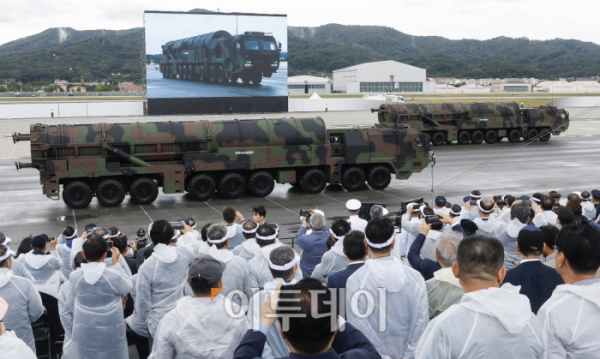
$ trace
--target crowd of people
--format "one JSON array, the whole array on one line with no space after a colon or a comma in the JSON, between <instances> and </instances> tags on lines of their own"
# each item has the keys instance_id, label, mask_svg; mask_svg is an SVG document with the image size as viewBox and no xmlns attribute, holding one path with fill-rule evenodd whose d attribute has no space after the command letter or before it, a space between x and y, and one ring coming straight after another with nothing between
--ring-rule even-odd
<instances>
[{"instance_id":1,"label":"crowd of people","mask_svg":"<svg viewBox=\"0 0 600 359\"><path fill-rule=\"evenodd\" d=\"M0 358L36 358L35 328L47 324L53 344L49 357L128 359L128 344L135 344L139 358L346 358L600 358L600 337L596 334L600 319L600 190L570 193L564 207L557 192L518 197L507 195L486 197L474 190L459 204L451 204L441 195L430 204L420 201L408 204L405 212L394 218L383 205L373 205L367 215L360 212L362 204L354 199L347 202L348 217L328 223L324 212L315 208L302 216L295 241L302 254L280 241L279 225L267 221L267 210L262 206L254 207L251 221L230 206L223 208L222 219L199 226L193 218L183 218L176 222L157 220L131 240L116 227L104 228L90 222L80 234L76 228L67 227L55 239L43 234L23 239L15 252L9 248L10 238L0 232Z\"/></svg>"}]
</instances>

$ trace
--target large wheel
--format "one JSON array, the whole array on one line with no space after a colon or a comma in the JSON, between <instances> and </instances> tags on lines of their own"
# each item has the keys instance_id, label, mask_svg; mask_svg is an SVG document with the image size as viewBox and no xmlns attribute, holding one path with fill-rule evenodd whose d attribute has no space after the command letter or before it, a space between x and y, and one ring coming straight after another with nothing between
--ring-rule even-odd
<instances>
[{"instance_id":1,"label":"large wheel","mask_svg":"<svg viewBox=\"0 0 600 359\"><path fill-rule=\"evenodd\" d=\"M110 207L117 206L122 203L126 193L125 189L122 183L115 179L106 179L101 182L96 189L96 196L98 200L103 206Z\"/></svg>"},{"instance_id":2,"label":"large wheel","mask_svg":"<svg viewBox=\"0 0 600 359\"><path fill-rule=\"evenodd\" d=\"M167 78L167 69L165 65L161 65L161 71L163 78Z\"/></svg>"},{"instance_id":3,"label":"large wheel","mask_svg":"<svg viewBox=\"0 0 600 359\"><path fill-rule=\"evenodd\" d=\"M158 194L158 186L155 181L149 178L144 177L136 179L132 184L129 191L132 202L140 205L149 204L153 202L157 198Z\"/></svg>"},{"instance_id":4,"label":"large wheel","mask_svg":"<svg viewBox=\"0 0 600 359\"><path fill-rule=\"evenodd\" d=\"M242 80L244 85L248 85L250 82L250 77L247 76L249 75L246 75L242 77Z\"/></svg>"},{"instance_id":5,"label":"large wheel","mask_svg":"<svg viewBox=\"0 0 600 359\"><path fill-rule=\"evenodd\" d=\"M214 195L216 188L216 184L213 178L205 174L197 174L192 178L188 184L188 192L192 198L196 200L203 201L210 199Z\"/></svg>"},{"instance_id":6,"label":"large wheel","mask_svg":"<svg viewBox=\"0 0 600 359\"><path fill-rule=\"evenodd\" d=\"M218 191L224 198L233 199L238 198L243 195L246 189L246 182L240 174L236 173L229 173L222 177L219 183Z\"/></svg>"},{"instance_id":7,"label":"large wheel","mask_svg":"<svg viewBox=\"0 0 600 359\"><path fill-rule=\"evenodd\" d=\"M87 207L91 201L93 197L92 191L88 184L82 181L73 181L65 186L63 192L63 199L65 203L68 206L73 209L78 209Z\"/></svg>"},{"instance_id":8,"label":"large wheel","mask_svg":"<svg viewBox=\"0 0 600 359\"><path fill-rule=\"evenodd\" d=\"M431 138L431 141L434 146L442 146L446 140L446 135L443 133L445 132L435 132Z\"/></svg>"},{"instance_id":9,"label":"large wheel","mask_svg":"<svg viewBox=\"0 0 600 359\"><path fill-rule=\"evenodd\" d=\"M174 66L170 65L168 67L168 76L169 78L173 78L173 67Z\"/></svg>"},{"instance_id":10,"label":"large wheel","mask_svg":"<svg viewBox=\"0 0 600 359\"><path fill-rule=\"evenodd\" d=\"M531 129L527 131L527 139L532 142L534 142L538 140L538 138L536 138L539 134L538 130L534 129Z\"/></svg>"},{"instance_id":11,"label":"large wheel","mask_svg":"<svg viewBox=\"0 0 600 359\"><path fill-rule=\"evenodd\" d=\"M514 143L519 142L521 135L520 131L518 129L514 129L512 130L511 130L508 136L509 142Z\"/></svg>"},{"instance_id":12,"label":"large wheel","mask_svg":"<svg viewBox=\"0 0 600 359\"><path fill-rule=\"evenodd\" d=\"M496 131L494 130L488 130L485 135L485 141L487 144L491 144L495 143L498 139L498 136Z\"/></svg>"},{"instance_id":13,"label":"large wheel","mask_svg":"<svg viewBox=\"0 0 600 359\"><path fill-rule=\"evenodd\" d=\"M217 75L215 66L213 65L214 66L210 66L209 71L209 81L214 84L216 81Z\"/></svg>"},{"instance_id":14,"label":"large wheel","mask_svg":"<svg viewBox=\"0 0 600 359\"><path fill-rule=\"evenodd\" d=\"M467 131L463 131L459 133L458 136L457 140L458 144L462 145L466 145L470 142L471 138L471 134Z\"/></svg>"},{"instance_id":15,"label":"large wheel","mask_svg":"<svg viewBox=\"0 0 600 359\"><path fill-rule=\"evenodd\" d=\"M250 193L252 195L256 197L265 197L269 195L273 191L275 183L273 177L267 172L263 171L259 171L252 174L248 180L247 189Z\"/></svg>"},{"instance_id":16,"label":"large wheel","mask_svg":"<svg viewBox=\"0 0 600 359\"><path fill-rule=\"evenodd\" d=\"M190 66L189 64L187 72L188 76L188 79L189 81L193 81L194 74L193 71L191 64Z\"/></svg>"},{"instance_id":17,"label":"large wheel","mask_svg":"<svg viewBox=\"0 0 600 359\"><path fill-rule=\"evenodd\" d=\"M325 174L319 169L314 168L309 170L302 175L301 182L301 186L304 192L311 194L316 194L322 192L325 188L327 183Z\"/></svg>"},{"instance_id":18,"label":"large wheel","mask_svg":"<svg viewBox=\"0 0 600 359\"><path fill-rule=\"evenodd\" d=\"M542 132L542 134L539 139L541 142L545 142L549 141L552 135L552 133L550 129L543 129Z\"/></svg>"},{"instance_id":19,"label":"large wheel","mask_svg":"<svg viewBox=\"0 0 600 359\"><path fill-rule=\"evenodd\" d=\"M342 186L348 191L356 191L362 189L364 185L366 178L364 171L358 167L351 167L346 169L342 177Z\"/></svg>"},{"instance_id":20,"label":"large wheel","mask_svg":"<svg viewBox=\"0 0 600 359\"><path fill-rule=\"evenodd\" d=\"M226 83L225 71L223 66L221 65L219 65L217 71L217 83L222 85Z\"/></svg>"},{"instance_id":21,"label":"large wheel","mask_svg":"<svg viewBox=\"0 0 600 359\"><path fill-rule=\"evenodd\" d=\"M259 73L252 76L251 80L254 85L259 85L261 83L262 79L262 75L263 74Z\"/></svg>"},{"instance_id":22,"label":"large wheel","mask_svg":"<svg viewBox=\"0 0 600 359\"><path fill-rule=\"evenodd\" d=\"M186 80L187 78L187 66L184 65L182 68L180 65L180 72L179 76L180 80Z\"/></svg>"},{"instance_id":23,"label":"large wheel","mask_svg":"<svg viewBox=\"0 0 600 359\"><path fill-rule=\"evenodd\" d=\"M384 166L377 166L372 168L369 172L367 179L369 186L373 189L378 190L386 188L389 184L391 180L391 176L390 172L388 168Z\"/></svg>"},{"instance_id":24,"label":"large wheel","mask_svg":"<svg viewBox=\"0 0 600 359\"><path fill-rule=\"evenodd\" d=\"M199 80L201 82L205 82L206 80L206 75L205 68L202 64L200 67Z\"/></svg>"},{"instance_id":25,"label":"large wheel","mask_svg":"<svg viewBox=\"0 0 600 359\"><path fill-rule=\"evenodd\" d=\"M473 132L471 140L473 144L481 144L484 140L485 137L483 132L479 130L478 130L474 132Z\"/></svg>"}]
</instances>

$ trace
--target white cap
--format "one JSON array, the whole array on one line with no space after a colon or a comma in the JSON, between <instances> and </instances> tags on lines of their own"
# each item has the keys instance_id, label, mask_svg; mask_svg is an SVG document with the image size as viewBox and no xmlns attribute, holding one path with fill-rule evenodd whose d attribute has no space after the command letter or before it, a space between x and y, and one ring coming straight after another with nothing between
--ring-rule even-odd
<instances>
[{"instance_id":1,"label":"white cap","mask_svg":"<svg viewBox=\"0 0 600 359\"><path fill-rule=\"evenodd\" d=\"M355 211L360 209L361 207L361 203L359 200L355 199L351 199L346 202L346 206L348 210Z\"/></svg>"}]
</instances>

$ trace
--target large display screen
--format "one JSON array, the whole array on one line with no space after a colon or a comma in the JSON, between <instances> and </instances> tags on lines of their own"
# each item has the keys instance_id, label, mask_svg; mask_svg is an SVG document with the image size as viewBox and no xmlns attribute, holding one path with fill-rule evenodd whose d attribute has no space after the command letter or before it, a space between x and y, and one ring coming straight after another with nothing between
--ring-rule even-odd
<instances>
[{"instance_id":1,"label":"large display screen","mask_svg":"<svg viewBox=\"0 0 600 359\"><path fill-rule=\"evenodd\" d=\"M200 13L145 11L146 80L149 115L268 112L287 112L287 17L283 15L272 15L229 13Z\"/></svg>"}]
</instances>

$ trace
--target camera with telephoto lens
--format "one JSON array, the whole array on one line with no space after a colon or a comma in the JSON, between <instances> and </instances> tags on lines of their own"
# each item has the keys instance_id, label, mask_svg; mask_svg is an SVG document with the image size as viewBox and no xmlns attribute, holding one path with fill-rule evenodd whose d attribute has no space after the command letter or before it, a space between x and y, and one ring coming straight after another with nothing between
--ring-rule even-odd
<instances>
[{"instance_id":1,"label":"camera with telephoto lens","mask_svg":"<svg viewBox=\"0 0 600 359\"><path fill-rule=\"evenodd\" d=\"M425 223L428 224L433 224L440 223L440 217L437 215L427 215L429 216L425 216Z\"/></svg>"},{"instance_id":2,"label":"camera with telephoto lens","mask_svg":"<svg viewBox=\"0 0 600 359\"><path fill-rule=\"evenodd\" d=\"M310 220L311 214L311 210L301 209L299 214L302 220L303 217L307 222Z\"/></svg>"},{"instance_id":3,"label":"camera with telephoto lens","mask_svg":"<svg viewBox=\"0 0 600 359\"><path fill-rule=\"evenodd\" d=\"M503 200L501 195L498 195L493 197L494 202L499 206L506 206L507 204L508 203L504 200Z\"/></svg>"}]
</instances>

